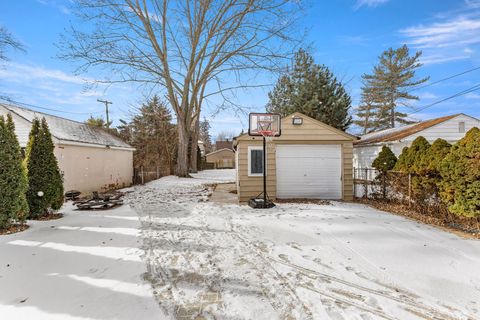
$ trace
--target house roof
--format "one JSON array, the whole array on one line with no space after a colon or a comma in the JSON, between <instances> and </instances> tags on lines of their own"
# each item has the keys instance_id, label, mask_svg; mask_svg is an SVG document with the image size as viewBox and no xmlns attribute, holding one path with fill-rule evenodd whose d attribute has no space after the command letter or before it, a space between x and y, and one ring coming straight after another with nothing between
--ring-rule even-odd
<instances>
[{"instance_id":1,"label":"house roof","mask_svg":"<svg viewBox=\"0 0 480 320\"><path fill-rule=\"evenodd\" d=\"M133 148L122 140L100 128L87 125L87 124L40 112L20 107L2 103L1 106L2 106L11 112L31 123L35 117L40 118L44 117L48 124L50 130L53 137L63 142L73 142L80 143L101 145L124 148Z\"/></svg>"},{"instance_id":2,"label":"house roof","mask_svg":"<svg viewBox=\"0 0 480 320\"><path fill-rule=\"evenodd\" d=\"M233 140L219 140L221 141L216 141L215 146L215 147L217 150L224 149L229 148L227 149L232 149L233 147Z\"/></svg>"},{"instance_id":3,"label":"house roof","mask_svg":"<svg viewBox=\"0 0 480 320\"><path fill-rule=\"evenodd\" d=\"M395 141L409 136L441 123L459 116L464 114L456 114L423 121L416 123L395 128L387 129L375 132L370 133L362 136L360 140L353 143L356 145L361 145L377 143L391 141Z\"/></svg>"},{"instance_id":4,"label":"house roof","mask_svg":"<svg viewBox=\"0 0 480 320\"><path fill-rule=\"evenodd\" d=\"M227 151L233 153L233 150L229 148L224 148L208 153L206 156L212 155L218 153L225 151Z\"/></svg>"}]
</instances>

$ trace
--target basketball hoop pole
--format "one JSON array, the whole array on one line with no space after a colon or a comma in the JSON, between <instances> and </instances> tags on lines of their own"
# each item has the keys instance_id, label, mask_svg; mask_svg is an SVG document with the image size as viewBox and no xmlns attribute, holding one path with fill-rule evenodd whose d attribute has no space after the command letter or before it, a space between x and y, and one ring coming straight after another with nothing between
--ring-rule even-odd
<instances>
[{"instance_id":1,"label":"basketball hoop pole","mask_svg":"<svg viewBox=\"0 0 480 320\"><path fill-rule=\"evenodd\" d=\"M264 202L263 203L265 207L267 203L266 176L266 139L264 135L263 137L263 198Z\"/></svg>"}]
</instances>

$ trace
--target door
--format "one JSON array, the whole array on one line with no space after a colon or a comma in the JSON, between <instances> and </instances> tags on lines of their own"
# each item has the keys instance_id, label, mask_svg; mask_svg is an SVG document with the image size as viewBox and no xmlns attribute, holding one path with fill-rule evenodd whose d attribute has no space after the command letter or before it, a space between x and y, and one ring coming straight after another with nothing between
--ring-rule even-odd
<instances>
[{"instance_id":1,"label":"door","mask_svg":"<svg viewBox=\"0 0 480 320\"><path fill-rule=\"evenodd\" d=\"M282 199L295 198L330 199L342 199L342 156L341 145L276 145L276 152L277 198L284 198Z\"/></svg>"}]
</instances>

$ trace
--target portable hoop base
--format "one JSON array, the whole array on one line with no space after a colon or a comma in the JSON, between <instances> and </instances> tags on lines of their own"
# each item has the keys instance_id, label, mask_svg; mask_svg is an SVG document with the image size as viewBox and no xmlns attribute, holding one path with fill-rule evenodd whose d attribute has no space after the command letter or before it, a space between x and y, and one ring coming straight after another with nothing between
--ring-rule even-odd
<instances>
[{"instance_id":1,"label":"portable hoop base","mask_svg":"<svg viewBox=\"0 0 480 320\"><path fill-rule=\"evenodd\" d=\"M253 208L258 209L266 209L275 207L275 205L269 198L265 203L264 199L259 197L260 198L252 198L248 201L248 205Z\"/></svg>"}]
</instances>

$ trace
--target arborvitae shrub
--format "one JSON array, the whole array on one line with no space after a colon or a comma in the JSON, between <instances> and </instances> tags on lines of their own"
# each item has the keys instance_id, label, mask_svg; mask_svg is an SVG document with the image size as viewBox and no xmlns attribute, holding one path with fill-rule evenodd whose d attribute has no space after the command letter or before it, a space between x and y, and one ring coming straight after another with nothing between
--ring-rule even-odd
<instances>
[{"instance_id":1,"label":"arborvitae shrub","mask_svg":"<svg viewBox=\"0 0 480 320\"><path fill-rule=\"evenodd\" d=\"M0 118L0 207L0 229L7 228L13 222L23 222L26 218L28 214L28 207L25 196L27 188L27 181L25 169L22 163L21 149L15 134L15 127L11 115L7 115L6 123L2 115Z\"/></svg>"},{"instance_id":2,"label":"arborvitae shrub","mask_svg":"<svg viewBox=\"0 0 480 320\"><path fill-rule=\"evenodd\" d=\"M63 201L63 185L61 176L59 172L58 164L54 154L54 146L49 129L44 118L40 124L40 120L34 118L26 151L26 157L25 162L28 173L29 188L27 194L27 198L30 209L30 217L36 218L47 213L48 208L59 209Z\"/></svg>"},{"instance_id":3,"label":"arborvitae shrub","mask_svg":"<svg viewBox=\"0 0 480 320\"><path fill-rule=\"evenodd\" d=\"M410 147L405 147L400 155L396 164L393 170L401 171L405 173L417 173L422 170L420 162L421 159L430 147L429 142L423 137L419 135L412 143Z\"/></svg>"},{"instance_id":4,"label":"arborvitae shrub","mask_svg":"<svg viewBox=\"0 0 480 320\"><path fill-rule=\"evenodd\" d=\"M448 206L450 211L458 215L472 217L480 217L480 129L474 127L466 133L465 137L458 141L451 149L449 153L440 163L440 172L442 179L440 186L440 194L443 200Z\"/></svg>"},{"instance_id":5,"label":"arborvitae shrub","mask_svg":"<svg viewBox=\"0 0 480 320\"><path fill-rule=\"evenodd\" d=\"M372 166L378 170L384 172L388 171L393 169L397 161L397 157L395 155L388 146L383 146L381 151L376 159L373 161Z\"/></svg>"}]
</instances>

